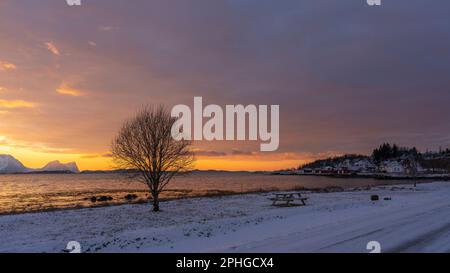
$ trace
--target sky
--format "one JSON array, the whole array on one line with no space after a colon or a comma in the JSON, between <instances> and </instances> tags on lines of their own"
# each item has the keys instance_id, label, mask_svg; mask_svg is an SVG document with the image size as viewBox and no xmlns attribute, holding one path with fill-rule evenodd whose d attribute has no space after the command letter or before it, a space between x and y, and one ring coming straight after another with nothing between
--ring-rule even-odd
<instances>
[{"instance_id":1,"label":"sky","mask_svg":"<svg viewBox=\"0 0 450 273\"><path fill-rule=\"evenodd\" d=\"M445 0L410 0L382 1L381 7L369 7L364 0L335 1L323 0L194 0L82 0L82 7L68 7L64 0L0 0L0 154L11 154L29 167L38 168L53 160L76 161L81 169L111 169L110 144L123 121L131 116L144 104L173 106L179 104L193 105L193 96L202 96L205 104L280 105L280 147L276 152L264 153L259 151L259 141L194 142L197 159L196 168L203 169L246 170L269 170L295 167L305 162L324 157L346 153L370 153L373 148L386 141L406 146L415 146L423 151L450 147L450 2Z\"/></svg>"}]
</instances>

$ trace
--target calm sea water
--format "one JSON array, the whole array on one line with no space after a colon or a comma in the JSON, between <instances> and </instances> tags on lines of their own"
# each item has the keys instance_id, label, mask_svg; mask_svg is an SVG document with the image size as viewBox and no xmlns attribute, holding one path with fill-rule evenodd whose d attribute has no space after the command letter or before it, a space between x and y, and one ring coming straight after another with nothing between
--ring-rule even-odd
<instances>
[{"instance_id":1,"label":"calm sea water","mask_svg":"<svg viewBox=\"0 0 450 273\"><path fill-rule=\"evenodd\" d=\"M107 204L127 203L124 197L128 194L135 194L139 197L135 201L145 201L149 198L145 185L133 180L126 175L116 174L30 174L28 175L0 175L0 214L17 213L54 209L88 207L104 204L91 202L90 197L95 196L110 196L114 199ZM372 179L362 179L356 178L346 179L306 176L283 176L243 173L201 172L182 177L175 178L169 185L166 192L162 194L161 198L180 198L220 194L260 191L279 190L290 190L302 188L322 188L330 186L351 187L362 187L397 182L393 181L383 181Z\"/></svg>"}]
</instances>

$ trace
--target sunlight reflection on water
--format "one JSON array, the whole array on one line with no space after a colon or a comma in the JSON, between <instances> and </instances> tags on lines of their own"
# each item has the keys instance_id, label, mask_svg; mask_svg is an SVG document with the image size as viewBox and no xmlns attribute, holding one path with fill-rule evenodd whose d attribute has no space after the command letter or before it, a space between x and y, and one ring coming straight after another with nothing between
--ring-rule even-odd
<instances>
[{"instance_id":1,"label":"sunlight reflection on water","mask_svg":"<svg viewBox=\"0 0 450 273\"><path fill-rule=\"evenodd\" d=\"M119 204L128 202L124 197L128 194L135 194L139 197L134 202L145 202L149 197L145 185L133 180L126 175L116 174L31 174L27 175L0 175L0 214L47 210L52 209L89 207L110 204ZM389 183L390 182L371 179L361 179L357 178L345 179L305 176L285 176L243 173L209 172L197 172L186 176L175 178L169 185L166 192L162 194L161 198L181 198L197 196L216 195L245 192L264 191L289 190L304 188L322 188L330 186L351 187L362 187ZM98 202L92 203L90 198L94 196L112 196L112 200L106 203Z\"/></svg>"}]
</instances>

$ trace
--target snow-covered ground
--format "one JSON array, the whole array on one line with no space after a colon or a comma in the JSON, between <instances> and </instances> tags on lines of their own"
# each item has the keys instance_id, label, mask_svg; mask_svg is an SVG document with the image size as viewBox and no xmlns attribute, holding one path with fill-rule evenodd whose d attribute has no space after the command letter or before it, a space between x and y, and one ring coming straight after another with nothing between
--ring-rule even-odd
<instances>
[{"instance_id":1,"label":"snow-covered ground","mask_svg":"<svg viewBox=\"0 0 450 273\"><path fill-rule=\"evenodd\" d=\"M370 190L329 193L307 193L307 206L286 208L272 207L269 198L272 194L255 194L208 198L198 198L164 202L162 205L163 213L152 213L150 205L132 205L4 216L0 216L0 252L61 252L69 241L79 241L84 252L368 252L366 248L368 241L378 241L381 245L381 252L450 252L450 182L438 182L426 184L419 184L415 190L410 185L377 187ZM369 197L376 193L382 198L377 202L372 202ZM392 200L383 200L388 196Z\"/></svg>"}]
</instances>

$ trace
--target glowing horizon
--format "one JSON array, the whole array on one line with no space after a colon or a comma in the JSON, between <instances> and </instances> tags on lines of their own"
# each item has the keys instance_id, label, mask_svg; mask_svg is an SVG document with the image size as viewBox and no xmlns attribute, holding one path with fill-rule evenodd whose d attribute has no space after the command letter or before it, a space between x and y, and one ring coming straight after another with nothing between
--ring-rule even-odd
<instances>
[{"instance_id":1,"label":"glowing horizon","mask_svg":"<svg viewBox=\"0 0 450 273\"><path fill-rule=\"evenodd\" d=\"M287 156L283 159L283 155L269 156L262 159L257 155L230 155L226 156L196 156L196 162L194 166L195 169L204 170L244 171L268 171L295 168L304 163L309 162L319 158L293 158L293 155ZM112 170L117 168L114 164L112 158L107 154L102 155L80 154L49 153L41 152L35 152L25 149L6 149L0 146L0 154L6 154L12 156L29 168L36 169L44 167L48 163L52 161L58 160L63 163L73 162L77 163L80 171L91 170Z\"/></svg>"}]
</instances>

